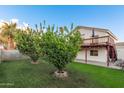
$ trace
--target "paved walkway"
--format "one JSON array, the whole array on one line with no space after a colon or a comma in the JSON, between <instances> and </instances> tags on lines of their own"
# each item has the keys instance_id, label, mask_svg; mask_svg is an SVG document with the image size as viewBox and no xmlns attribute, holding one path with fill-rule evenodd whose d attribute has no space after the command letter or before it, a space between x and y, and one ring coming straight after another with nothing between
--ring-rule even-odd
<instances>
[{"instance_id":1,"label":"paved walkway","mask_svg":"<svg viewBox=\"0 0 124 93\"><path fill-rule=\"evenodd\" d=\"M116 69L123 69L120 67L116 66L112 63L109 64L109 66L107 66L107 63L101 62L92 61L88 61L87 64L90 64L100 66L109 68ZM77 62L84 63L86 64L87 63L83 60L76 59Z\"/></svg>"}]
</instances>

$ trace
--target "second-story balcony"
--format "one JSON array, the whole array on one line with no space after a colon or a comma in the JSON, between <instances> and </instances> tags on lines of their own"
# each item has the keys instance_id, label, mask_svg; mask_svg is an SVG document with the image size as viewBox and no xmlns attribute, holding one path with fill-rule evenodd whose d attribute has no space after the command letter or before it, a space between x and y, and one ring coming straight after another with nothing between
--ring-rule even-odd
<instances>
[{"instance_id":1,"label":"second-story balcony","mask_svg":"<svg viewBox=\"0 0 124 93\"><path fill-rule=\"evenodd\" d=\"M104 36L100 37L94 37L83 39L83 42L82 46L100 46L113 45L114 43L114 39L113 41L112 37L108 36Z\"/></svg>"}]
</instances>

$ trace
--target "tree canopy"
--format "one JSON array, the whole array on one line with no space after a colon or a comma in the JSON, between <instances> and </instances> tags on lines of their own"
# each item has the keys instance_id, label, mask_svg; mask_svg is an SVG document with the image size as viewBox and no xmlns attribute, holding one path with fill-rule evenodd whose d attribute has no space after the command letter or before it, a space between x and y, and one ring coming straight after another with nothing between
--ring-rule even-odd
<instances>
[{"instance_id":1,"label":"tree canopy","mask_svg":"<svg viewBox=\"0 0 124 93\"><path fill-rule=\"evenodd\" d=\"M74 60L76 56L78 51L79 51L82 39L81 41L81 37L80 34L77 30L78 29L73 29L72 26L70 30L65 26L66 27L61 27L58 29L54 30L54 26L48 26L47 29L47 31L43 33L41 44L43 56L43 58L44 56L46 60L54 65L60 72L64 70L62 69L65 68L66 64L67 64L74 61Z\"/></svg>"}]
</instances>

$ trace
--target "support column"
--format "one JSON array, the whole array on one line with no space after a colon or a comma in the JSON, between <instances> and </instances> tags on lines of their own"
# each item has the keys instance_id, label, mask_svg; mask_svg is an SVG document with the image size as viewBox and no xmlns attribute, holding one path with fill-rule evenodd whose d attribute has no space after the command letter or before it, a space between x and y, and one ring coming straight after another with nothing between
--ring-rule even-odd
<instances>
[{"instance_id":1,"label":"support column","mask_svg":"<svg viewBox=\"0 0 124 93\"><path fill-rule=\"evenodd\" d=\"M110 62L109 57L109 44L106 48L107 52L107 66L109 66L109 60Z\"/></svg>"},{"instance_id":2,"label":"support column","mask_svg":"<svg viewBox=\"0 0 124 93\"><path fill-rule=\"evenodd\" d=\"M114 49L114 48L113 46L112 51L112 62L114 62L115 55L114 57L115 54Z\"/></svg>"},{"instance_id":3,"label":"support column","mask_svg":"<svg viewBox=\"0 0 124 93\"><path fill-rule=\"evenodd\" d=\"M87 48L85 48L85 61L87 64Z\"/></svg>"}]
</instances>

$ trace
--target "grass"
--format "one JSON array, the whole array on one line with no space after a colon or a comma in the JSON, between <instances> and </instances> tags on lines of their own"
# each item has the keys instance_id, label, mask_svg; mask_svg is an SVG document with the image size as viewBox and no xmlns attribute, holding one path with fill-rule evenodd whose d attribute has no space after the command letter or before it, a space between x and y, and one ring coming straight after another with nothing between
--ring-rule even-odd
<instances>
[{"instance_id":1,"label":"grass","mask_svg":"<svg viewBox=\"0 0 124 93\"><path fill-rule=\"evenodd\" d=\"M64 80L58 79L53 76L53 73L56 69L51 65L45 62L40 62L39 64L35 65L31 64L30 61L26 60L22 60L24 61L2 62L4 63L0 64L0 87L16 87L16 88L20 87L33 88L37 88L42 87L40 88L45 88L63 87L65 88L70 87L68 88L75 87L81 88L86 87L108 87L124 87L124 72L120 70L116 70L102 67L92 65L77 63L72 63L68 65L67 66L66 70L68 71L69 75L69 77L68 78Z\"/></svg>"}]
</instances>

